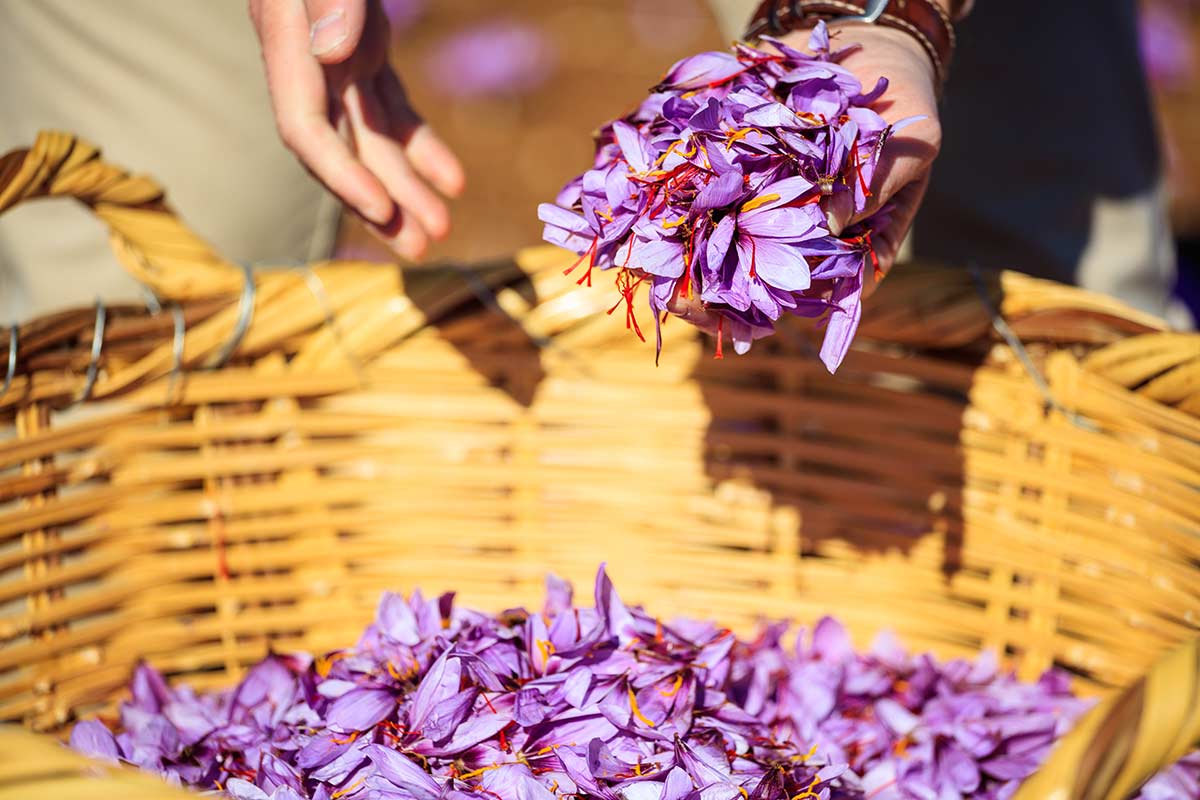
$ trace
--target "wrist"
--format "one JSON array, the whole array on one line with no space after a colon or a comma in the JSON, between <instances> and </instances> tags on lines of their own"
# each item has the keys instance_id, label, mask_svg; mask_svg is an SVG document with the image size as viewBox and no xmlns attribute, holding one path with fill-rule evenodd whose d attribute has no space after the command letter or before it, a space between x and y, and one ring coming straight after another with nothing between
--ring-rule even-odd
<instances>
[{"instance_id":1,"label":"wrist","mask_svg":"<svg viewBox=\"0 0 1200 800\"><path fill-rule=\"evenodd\" d=\"M886 77L893 86L902 85L910 92L916 91L930 98L929 105L935 109L939 85L933 64L921 46L909 35L902 31L864 23L851 22L831 24L832 48L836 50L856 45L857 49L843 57L840 63L853 72L867 91L880 77ZM780 37L783 42L796 49L803 51L807 49L810 31L806 29L792 32Z\"/></svg>"},{"instance_id":2,"label":"wrist","mask_svg":"<svg viewBox=\"0 0 1200 800\"><path fill-rule=\"evenodd\" d=\"M933 68L937 85L944 83L956 42L951 9L958 6L963 0L762 0L746 33L747 40L753 40L765 35L780 35L793 30L810 28L823 19L832 27L849 29L852 25L898 31L908 36L923 49Z\"/></svg>"}]
</instances>

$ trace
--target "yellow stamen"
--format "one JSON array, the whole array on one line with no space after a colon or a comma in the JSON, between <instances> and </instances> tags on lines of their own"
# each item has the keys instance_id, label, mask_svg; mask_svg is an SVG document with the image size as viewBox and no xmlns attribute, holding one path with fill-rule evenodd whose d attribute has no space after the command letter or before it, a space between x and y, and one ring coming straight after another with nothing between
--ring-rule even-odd
<instances>
[{"instance_id":1,"label":"yellow stamen","mask_svg":"<svg viewBox=\"0 0 1200 800\"><path fill-rule=\"evenodd\" d=\"M402 676L396 670L392 663L389 660L386 664L386 668L388 673L393 679L397 680L401 680Z\"/></svg>"},{"instance_id":2,"label":"yellow stamen","mask_svg":"<svg viewBox=\"0 0 1200 800\"><path fill-rule=\"evenodd\" d=\"M727 134L726 139L726 150L729 151L736 142L744 138L750 133L755 131L756 129L752 127L746 127L746 128L735 130Z\"/></svg>"},{"instance_id":3,"label":"yellow stamen","mask_svg":"<svg viewBox=\"0 0 1200 800\"><path fill-rule=\"evenodd\" d=\"M331 739L331 742L338 745L354 743L361 733L359 731L355 731L348 737L344 739Z\"/></svg>"},{"instance_id":4,"label":"yellow stamen","mask_svg":"<svg viewBox=\"0 0 1200 800\"><path fill-rule=\"evenodd\" d=\"M740 793L745 800L748 800L748 794L747 790L743 787L739 785L738 789Z\"/></svg>"},{"instance_id":5,"label":"yellow stamen","mask_svg":"<svg viewBox=\"0 0 1200 800\"><path fill-rule=\"evenodd\" d=\"M628 687L628 693L630 701L632 713L641 721L649 727L653 728L657 725L642 714L638 706L635 694L632 687Z\"/></svg>"},{"instance_id":6,"label":"yellow stamen","mask_svg":"<svg viewBox=\"0 0 1200 800\"><path fill-rule=\"evenodd\" d=\"M673 687L669 690L661 690L660 694L664 697L670 698L675 696L681 688L683 681L683 674L677 674Z\"/></svg>"},{"instance_id":7,"label":"yellow stamen","mask_svg":"<svg viewBox=\"0 0 1200 800\"><path fill-rule=\"evenodd\" d=\"M673 221L669 220L665 220L661 223L663 228L669 230L683 225L687 220L686 216Z\"/></svg>"},{"instance_id":8,"label":"yellow stamen","mask_svg":"<svg viewBox=\"0 0 1200 800\"><path fill-rule=\"evenodd\" d=\"M819 778L815 776L814 777L806 790L792 797L791 800L805 800L805 798L812 798L819 797L818 793L813 788L818 784Z\"/></svg>"},{"instance_id":9,"label":"yellow stamen","mask_svg":"<svg viewBox=\"0 0 1200 800\"><path fill-rule=\"evenodd\" d=\"M549 660L547 659L557 651L552 641L538 639L536 645L541 653L544 661Z\"/></svg>"},{"instance_id":10,"label":"yellow stamen","mask_svg":"<svg viewBox=\"0 0 1200 800\"><path fill-rule=\"evenodd\" d=\"M323 678L327 677L334 663L346 657L348 653L344 651L338 651L325 656L318 657L316 661L315 668L319 676Z\"/></svg>"},{"instance_id":11,"label":"yellow stamen","mask_svg":"<svg viewBox=\"0 0 1200 800\"><path fill-rule=\"evenodd\" d=\"M641 766L640 760L634 764L634 774L639 777L642 775Z\"/></svg>"},{"instance_id":12,"label":"yellow stamen","mask_svg":"<svg viewBox=\"0 0 1200 800\"><path fill-rule=\"evenodd\" d=\"M484 773L490 771L500 768L504 764L493 764L495 765L486 766L463 774L458 776L459 780L464 780L475 777Z\"/></svg>"},{"instance_id":13,"label":"yellow stamen","mask_svg":"<svg viewBox=\"0 0 1200 800\"><path fill-rule=\"evenodd\" d=\"M363 785L366 779L362 778L353 784L343 789L336 791L330 795L331 800L336 800L354 791Z\"/></svg>"},{"instance_id":14,"label":"yellow stamen","mask_svg":"<svg viewBox=\"0 0 1200 800\"><path fill-rule=\"evenodd\" d=\"M656 159L653 166L658 167L662 165L679 144L679 140L677 140L672 142L664 153Z\"/></svg>"},{"instance_id":15,"label":"yellow stamen","mask_svg":"<svg viewBox=\"0 0 1200 800\"><path fill-rule=\"evenodd\" d=\"M741 208L741 212L747 212L755 209L774 201L781 199L780 194L771 194L767 195L761 195L746 202Z\"/></svg>"},{"instance_id":16,"label":"yellow stamen","mask_svg":"<svg viewBox=\"0 0 1200 800\"><path fill-rule=\"evenodd\" d=\"M610 222L613 222L613 217L611 211L600 210L596 212L600 216L606 219Z\"/></svg>"}]
</instances>

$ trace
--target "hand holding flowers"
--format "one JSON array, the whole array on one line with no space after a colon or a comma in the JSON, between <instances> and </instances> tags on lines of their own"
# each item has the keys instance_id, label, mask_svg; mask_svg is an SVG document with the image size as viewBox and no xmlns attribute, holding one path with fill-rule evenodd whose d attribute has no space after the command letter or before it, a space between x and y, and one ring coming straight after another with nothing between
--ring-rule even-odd
<instances>
[{"instance_id":1,"label":"hand holding flowers","mask_svg":"<svg viewBox=\"0 0 1200 800\"><path fill-rule=\"evenodd\" d=\"M640 332L632 306L634 290L646 283L656 326L668 309L719 335L727 329L739 354L747 351L754 340L770 334L783 313L824 318L827 328L820 356L832 372L842 362L857 327L865 288L889 269L919 201L938 142L932 66L922 51L894 32L865 27L833 48L827 27L821 22L809 35L806 54L794 39L765 39L762 50L738 43L731 52L706 52L679 62L634 113L601 129L593 168L566 185L554 204L539 208L547 240L582 254L584 282L593 267L621 269L630 325ZM906 87L891 93L884 70L898 75ZM911 124L916 135L899 135Z\"/></svg>"}]
</instances>

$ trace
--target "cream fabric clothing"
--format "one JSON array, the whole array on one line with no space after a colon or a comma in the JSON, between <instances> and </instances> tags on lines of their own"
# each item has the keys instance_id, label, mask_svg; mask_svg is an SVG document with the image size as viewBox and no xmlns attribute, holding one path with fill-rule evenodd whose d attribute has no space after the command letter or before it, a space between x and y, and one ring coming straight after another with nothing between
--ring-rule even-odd
<instances>
[{"instance_id":1,"label":"cream fabric clothing","mask_svg":"<svg viewBox=\"0 0 1200 800\"><path fill-rule=\"evenodd\" d=\"M31 144L40 128L72 131L100 146L107 159L158 179L185 220L227 257L244 263L305 261L326 256L332 251L340 207L278 142L256 39L244 0L0 0L0 152ZM111 256L103 229L83 208L69 202L38 200L0 216L0 324L25 320L54 309L89 304L94 298L139 300L139 291Z\"/></svg>"}]
</instances>

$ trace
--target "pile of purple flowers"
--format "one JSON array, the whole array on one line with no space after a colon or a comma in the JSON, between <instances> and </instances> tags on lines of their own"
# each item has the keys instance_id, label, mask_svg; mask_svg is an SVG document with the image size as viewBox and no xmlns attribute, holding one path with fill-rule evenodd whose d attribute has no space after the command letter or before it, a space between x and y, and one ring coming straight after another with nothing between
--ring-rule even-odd
<instances>
[{"instance_id":1,"label":"pile of purple flowers","mask_svg":"<svg viewBox=\"0 0 1200 800\"><path fill-rule=\"evenodd\" d=\"M1064 675L1049 673L1033 685L999 673L992 658L941 663L928 656L910 656L886 635L868 653L856 654L842 626L828 617L785 648L786 625L768 626L751 642L713 624L683 621L668 625L622 602L602 568L595 585L595 608L574 608L570 586L551 578L542 614L516 610L492 616L454 608L451 594L429 600L386 593L357 647L317 657L272 655L260 663L231 691L199 695L185 686L171 689L153 668L139 666L115 736L101 721L80 721L71 734L72 747L95 758L126 761L183 785L222 789L236 800L550 800L569 795L607 800L799 800L1006 797L1043 759L1054 741L1087 706L1070 695ZM1191 769L1161 780L1200 780L1199 761ZM1145 794L1147 800L1175 795Z\"/></svg>"},{"instance_id":2,"label":"pile of purple flowers","mask_svg":"<svg viewBox=\"0 0 1200 800\"><path fill-rule=\"evenodd\" d=\"M861 315L860 301L867 262L875 260L870 231L887 210L834 236L827 220L824 200L846 194L858 214L866 209L878 157L888 136L916 118L889 125L870 106L887 90L884 78L868 93L853 74L837 63L853 47L831 53L828 30L821 22L810 37L811 56L767 37L770 53L739 43L729 52L708 52L679 61L633 114L608 124L599 131L594 167L568 183L553 203L538 207L546 240L582 255L572 271L587 262L580 283L589 282L592 267L622 269L618 284L624 296L628 324L642 336L633 308L634 292L648 282L650 307L658 327L669 301L679 296L698 300L718 315L721 329L727 326L737 353L747 352L753 340L770 334L782 313L827 318L821 359L834 372L848 351Z\"/></svg>"}]
</instances>

